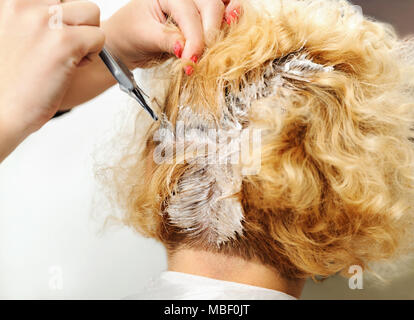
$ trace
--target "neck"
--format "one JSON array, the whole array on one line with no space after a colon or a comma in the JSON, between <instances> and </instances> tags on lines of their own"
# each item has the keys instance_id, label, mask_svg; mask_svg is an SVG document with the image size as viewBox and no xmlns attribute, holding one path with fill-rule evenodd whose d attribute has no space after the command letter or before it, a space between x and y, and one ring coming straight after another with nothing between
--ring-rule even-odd
<instances>
[{"instance_id":1,"label":"neck","mask_svg":"<svg viewBox=\"0 0 414 320\"><path fill-rule=\"evenodd\" d=\"M299 279L287 279L283 277L275 270L260 263L251 261L247 261L241 258L229 256L221 254L189 249L181 249L168 255L168 270L202 276L220 280L235 282L279 291L290 295L299 298L303 289L305 280Z\"/></svg>"}]
</instances>

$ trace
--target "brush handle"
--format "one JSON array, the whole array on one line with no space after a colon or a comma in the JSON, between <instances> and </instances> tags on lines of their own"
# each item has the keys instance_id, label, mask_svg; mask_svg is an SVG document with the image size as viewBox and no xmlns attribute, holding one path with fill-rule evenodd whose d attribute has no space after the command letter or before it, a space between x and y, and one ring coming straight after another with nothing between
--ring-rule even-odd
<instances>
[{"instance_id":1,"label":"brush handle","mask_svg":"<svg viewBox=\"0 0 414 320\"><path fill-rule=\"evenodd\" d=\"M108 49L104 48L99 54L100 57L107 67L108 69L119 84L122 90L128 93L132 92L136 87L136 83L132 73L121 60L117 58L113 55L111 53Z\"/></svg>"}]
</instances>

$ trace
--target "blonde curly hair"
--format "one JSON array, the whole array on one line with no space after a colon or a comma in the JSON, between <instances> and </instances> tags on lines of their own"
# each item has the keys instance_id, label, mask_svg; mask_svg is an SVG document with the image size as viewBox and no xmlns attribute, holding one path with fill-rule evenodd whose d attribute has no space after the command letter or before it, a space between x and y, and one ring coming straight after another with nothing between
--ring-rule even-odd
<instances>
[{"instance_id":1,"label":"blonde curly hair","mask_svg":"<svg viewBox=\"0 0 414 320\"><path fill-rule=\"evenodd\" d=\"M411 41L399 39L392 27L364 17L347 1L323 0L277 0L266 6L243 2L243 13L238 23L224 27L214 42L209 44L190 77L183 75L181 62L175 59L157 72L158 77L168 78L167 99L160 104L165 120L153 124L147 133L145 146L139 156L135 153L127 154L113 175L120 201L125 210L124 222L144 235L159 240L171 251L181 248L192 248L238 256L248 260L256 260L273 268L287 278L328 277L337 273L346 274L350 265L360 265L367 271L374 262L391 261L412 251L414 184L414 152L411 129L414 118L414 47ZM261 169L253 175L233 174L237 165L223 167L204 163L198 167L191 161L158 164L153 161L154 150L160 145L153 139L158 129L168 126L173 128L180 119L193 127L221 128L230 119L242 128L261 128ZM217 185L222 174L235 180ZM131 137L131 142L137 145L142 143Z\"/></svg>"}]
</instances>

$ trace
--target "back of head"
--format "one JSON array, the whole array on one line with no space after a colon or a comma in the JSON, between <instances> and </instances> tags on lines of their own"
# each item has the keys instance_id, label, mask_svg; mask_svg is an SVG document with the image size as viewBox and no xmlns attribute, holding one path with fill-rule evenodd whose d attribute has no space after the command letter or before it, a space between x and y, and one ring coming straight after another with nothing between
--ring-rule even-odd
<instances>
[{"instance_id":1,"label":"back of head","mask_svg":"<svg viewBox=\"0 0 414 320\"><path fill-rule=\"evenodd\" d=\"M414 178L414 150L411 142L414 106L414 58L411 43L398 39L391 27L365 18L346 1L298 0L279 0L266 7L244 3L239 23L225 27L196 64L192 77L183 75L179 61L169 62L167 99L161 103L163 118L149 130L142 155L128 159L127 171L117 176L121 201L127 211L123 221L145 235L158 239L170 250L189 248L219 252L261 262L275 269L287 278L326 277L341 272L346 274L350 265L359 265L368 270L372 263L391 260L410 252L413 222ZM246 146L251 150L247 161L235 155ZM244 140L243 132L247 132L248 140Z\"/></svg>"}]
</instances>

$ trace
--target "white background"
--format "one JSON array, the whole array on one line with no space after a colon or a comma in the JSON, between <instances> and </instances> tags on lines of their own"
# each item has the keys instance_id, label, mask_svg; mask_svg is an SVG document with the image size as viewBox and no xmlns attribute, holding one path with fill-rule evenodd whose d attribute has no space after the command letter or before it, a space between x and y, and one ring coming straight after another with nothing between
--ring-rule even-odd
<instances>
[{"instance_id":1,"label":"white background","mask_svg":"<svg viewBox=\"0 0 414 320\"><path fill-rule=\"evenodd\" d=\"M39 131L28 138L0 167L0 298L7 299L63 299L119 299L138 291L151 278L167 267L163 248L151 240L145 239L124 228L110 229L101 233L103 221L94 215L92 199L96 196L96 186L94 181L93 154L103 137L110 135L114 128L117 116L128 111L128 98L117 88L112 88L100 97L56 120L52 121ZM345 279L337 278L318 285L308 283L303 298L376 298L380 297L399 298L414 298L413 280L403 279L388 288L377 289L373 288L356 291L350 290ZM94 1L100 5L104 20L127 0L102 0ZM108 212L102 212L103 217Z\"/></svg>"}]
</instances>

